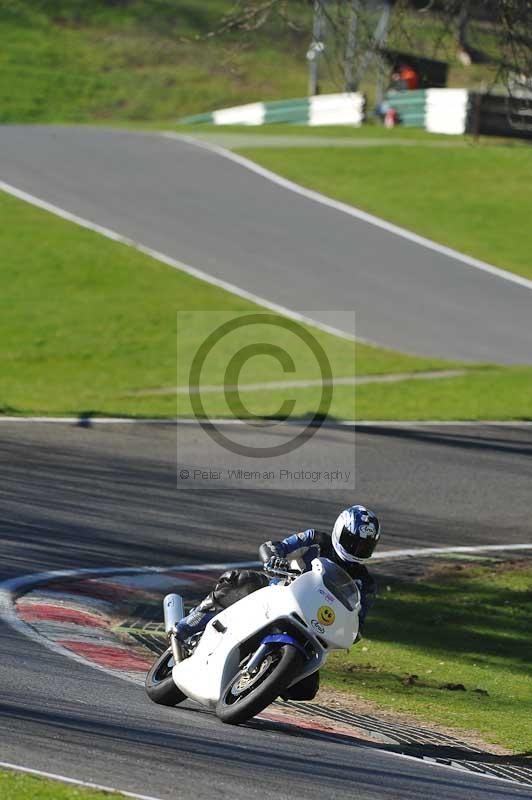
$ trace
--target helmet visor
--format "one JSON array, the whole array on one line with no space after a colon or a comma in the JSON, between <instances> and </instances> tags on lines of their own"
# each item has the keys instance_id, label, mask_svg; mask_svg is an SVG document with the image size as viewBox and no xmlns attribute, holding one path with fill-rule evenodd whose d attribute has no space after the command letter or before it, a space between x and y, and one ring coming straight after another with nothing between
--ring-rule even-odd
<instances>
[{"instance_id":1,"label":"helmet visor","mask_svg":"<svg viewBox=\"0 0 532 800\"><path fill-rule=\"evenodd\" d=\"M371 557L377 543L378 534L376 534L362 538L360 535L354 534L344 526L339 538L339 543L348 554L358 559L366 559Z\"/></svg>"}]
</instances>

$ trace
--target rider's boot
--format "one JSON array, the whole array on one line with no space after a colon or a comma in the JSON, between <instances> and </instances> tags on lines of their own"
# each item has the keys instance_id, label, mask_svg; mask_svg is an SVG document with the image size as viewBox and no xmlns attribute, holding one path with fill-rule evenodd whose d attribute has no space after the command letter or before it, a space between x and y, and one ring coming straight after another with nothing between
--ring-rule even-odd
<instances>
[{"instance_id":1,"label":"rider's boot","mask_svg":"<svg viewBox=\"0 0 532 800\"><path fill-rule=\"evenodd\" d=\"M176 635L178 640L183 641L193 635L202 632L205 628L207 624L221 609L217 606L211 593L197 606L190 611L189 614L178 622L176 628Z\"/></svg>"}]
</instances>

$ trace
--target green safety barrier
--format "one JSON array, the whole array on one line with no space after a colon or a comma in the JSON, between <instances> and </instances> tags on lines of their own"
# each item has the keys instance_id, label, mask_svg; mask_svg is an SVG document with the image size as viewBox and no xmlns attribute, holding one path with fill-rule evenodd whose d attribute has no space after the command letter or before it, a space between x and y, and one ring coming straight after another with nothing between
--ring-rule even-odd
<instances>
[{"instance_id":1,"label":"green safety barrier","mask_svg":"<svg viewBox=\"0 0 532 800\"><path fill-rule=\"evenodd\" d=\"M426 90L397 91L393 90L386 93L385 100L388 104L398 112L400 120L400 124L406 127L425 127L426 97Z\"/></svg>"},{"instance_id":2,"label":"green safety barrier","mask_svg":"<svg viewBox=\"0 0 532 800\"><path fill-rule=\"evenodd\" d=\"M265 112L264 123L304 123L308 122L310 114L310 103L308 98L298 98L285 101L274 101L264 103Z\"/></svg>"},{"instance_id":3,"label":"green safety barrier","mask_svg":"<svg viewBox=\"0 0 532 800\"><path fill-rule=\"evenodd\" d=\"M307 125L313 120L327 118L328 114L334 120L336 113L336 119L340 118L339 124L345 124L346 118L351 113L352 122L347 124L360 124L363 118L362 98L359 94L356 99L350 100L348 95L335 94L244 104L240 106L220 109L211 112L184 117L177 120L178 124L206 124L225 125L230 124L247 125L259 125L272 123L299 124Z\"/></svg>"},{"instance_id":4,"label":"green safety barrier","mask_svg":"<svg viewBox=\"0 0 532 800\"><path fill-rule=\"evenodd\" d=\"M214 117L212 112L208 112L210 113L205 113L184 117L177 120L178 124L190 124L203 123L205 124L214 122Z\"/></svg>"}]
</instances>

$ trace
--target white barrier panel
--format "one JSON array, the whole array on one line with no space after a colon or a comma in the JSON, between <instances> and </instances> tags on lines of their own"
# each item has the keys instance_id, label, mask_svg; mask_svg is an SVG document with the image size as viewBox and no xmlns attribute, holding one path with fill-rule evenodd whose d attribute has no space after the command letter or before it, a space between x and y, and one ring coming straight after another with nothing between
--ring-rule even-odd
<instances>
[{"instance_id":1,"label":"white barrier panel","mask_svg":"<svg viewBox=\"0 0 532 800\"><path fill-rule=\"evenodd\" d=\"M362 95L358 93L341 93L337 94L320 95L309 98L310 103L309 114L309 126L330 125L351 125L360 126L363 120L364 100Z\"/></svg>"},{"instance_id":2,"label":"white barrier panel","mask_svg":"<svg viewBox=\"0 0 532 800\"><path fill-rule=\"evenodd\" d=\"M214 124L219 125L262 125L264 121L265 111L264 103L260 102L216 111L213 112L213 116Z\"/></svg>"},{"instance_id":3,"label":"white barrier panel","mask_svg":"<svg viewBox=\"0 0 532 800\"><path fill-rule=\"evenodd\" d=\"M468 91L464 89L441 89L435 88L426 90L425 128L430 132L448 134L463 134L466 130L468 106Z\"/></svg>"}]
</instances>

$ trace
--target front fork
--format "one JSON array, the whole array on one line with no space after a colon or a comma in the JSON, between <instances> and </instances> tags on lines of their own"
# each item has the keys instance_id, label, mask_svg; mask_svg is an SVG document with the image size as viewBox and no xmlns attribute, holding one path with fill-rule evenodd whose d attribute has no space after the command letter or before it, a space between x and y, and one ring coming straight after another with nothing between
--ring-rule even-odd
<instances>
[{"instance_id":1,"label":"front fork","mask_svg":"<svg viewBox=\"0 0 532 800\"><path fill-rule=\"evenodd\" d=\"M172 653L175 665L183 660L183 650L181 642L176 637L175 630L169 634L170 645Z\"/></svg>"},{"instance_id":2,"label":"front fork","mask_svg":"<svg viewBox=\"0 0 532 800\"><path fill-rule=\"evenodd\" d=\"M299 641L289 634L283 633L278 634L271 634L265 637L244 668L244 672L248 674L253 674L259 667L263 660L272 648L272 645L287 644L299 650L308 662L309 655Z\"/></svg>"},{"instance_id":3,"label":"front fork","mask_svg":"<svg viewBox=\"0 0 532 800\"><path fill-rule=\"evenodd\" d=\"M250 675L254 673L259 667L263 660L271 649L271 644L261 643L259 647L251 657L247 664L245 665L244 672Z\"/></svg>"}]
</instances>

